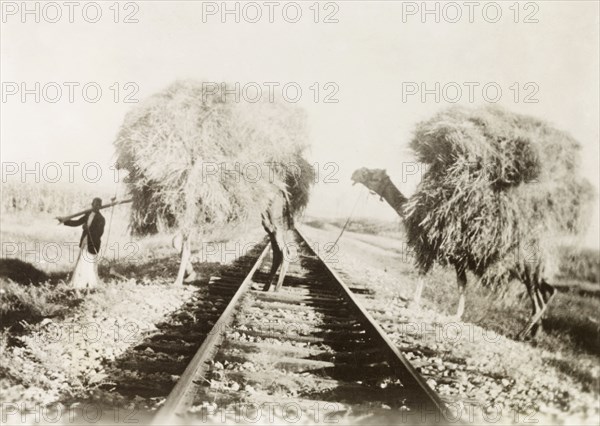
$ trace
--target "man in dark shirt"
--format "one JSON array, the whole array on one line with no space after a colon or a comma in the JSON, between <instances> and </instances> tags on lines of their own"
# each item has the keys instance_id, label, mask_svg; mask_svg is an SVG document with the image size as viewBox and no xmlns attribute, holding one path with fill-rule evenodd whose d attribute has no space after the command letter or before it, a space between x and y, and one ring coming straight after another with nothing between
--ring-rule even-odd
<instances>
[{"instance_id":1,"label":"man in dark shirt","mask_svg":"<svg viewBox=\"0 0 600 426\"><path fill-rule=\"evenodd\" d=\"M100 211L103 201L99 198L94 198L92 202L92 211L75 220L65 220L61 217L57 218L59 222L71 227L82 226L83 230L80 240L80 253L71 280L73 287L77 289L93 288L98 286L99 281L97 269L98 259L101 243L101 237L104 231L105 220Z\"/></svg>"}]
</instances>

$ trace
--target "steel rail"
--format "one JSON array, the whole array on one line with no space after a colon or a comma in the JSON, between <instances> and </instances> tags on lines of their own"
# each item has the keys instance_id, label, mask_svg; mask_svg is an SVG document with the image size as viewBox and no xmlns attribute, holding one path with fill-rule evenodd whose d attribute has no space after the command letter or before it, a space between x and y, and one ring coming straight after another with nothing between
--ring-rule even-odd
<instances>
[{"instance_id":1,"label":"steel rail","mask_svg":"<svg viewBox=\"0 0 600 426\"><path fill-rule=\"evenodd\" d=\"M344 297L362 318L365 326L371 329L372 336L379 341L387 350L390 356L390 362L408 374L402 375L402 380L412 382L410 384L420 389L427 399L430 406L421 408L428 408L437 411L437 413L428 412L427 414L437 414L446 422L450 421L447 415L448 409L437 393L428 385L424 379L415 369L406 357L400 351L383 330L376 321L361 304L343 280L322 258L311 246L297 227L296 231L300 237L306 244L309 250L325 267L334 279L341 289Z\"/></svg>"},{"instance_id":2,"label":"steel rail","mask_svg":"<svg viewBox=\"0 0 600 426\"><path fill-rule=\"evenodd\" d=\"M235 293L225 309L188 365L153 420L152 425L168 425L173 424L174 417L180 407L182 407L190 396L187 391L193 384L198 372L211 357L213 349L217 346L222 339L223 335L222 331L232 320L237 305L243 294L247 291L252 280L253 275L262 263L266 255L269 251L270 245L266 243L265 247L255 263Z\"/></svg>"}]
</instances>

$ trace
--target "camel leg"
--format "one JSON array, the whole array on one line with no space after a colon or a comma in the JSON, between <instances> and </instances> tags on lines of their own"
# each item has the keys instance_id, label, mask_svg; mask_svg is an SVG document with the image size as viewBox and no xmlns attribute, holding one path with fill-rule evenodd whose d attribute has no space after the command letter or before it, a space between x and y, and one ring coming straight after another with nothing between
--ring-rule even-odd
<instances>
[{"instance_id":1,"label":"camel leg","mask_svg":"<svg viewBox=\"0 0 600 426\"><path fill-rule=\"evenodd\" d=\"M518 340L523 340L528 335L534 338L541 327L541 320L550 303L556 294L556 289L545 280L543 278L540 283L530 283L527 289L532 302L532 315L527 325L518 335Z\"/></svg>"},{"instance_id":2,"label":"camel leg","mask_svg":"<svg viewBox=\"0 0 600 426\"><path fill-rule=\"evenodd\" d=\"M269 237L271 241L271 245L273 254L271 269L269 275L268 281L262 291L269 291L272 284L275 282L277 270L278 270L280 265L282 265L284 259L283 253L278 244L274 232L269 232Z\"/></svg>"},{"instance_id":3,"label":"camel leg","mask_svg":"<svg viewBox=\"0 0 600 426\"><path fill-rule=\"evenodd\" d=\"M531 337L534 338L542 327L541 320L544 313L547 307L542 293L540 284L539 285L534 286L534 296L536 300L536 306L538 306L538 310L536 314L531 316L530 322L533 326L530 332Z\"/></svg>"},{"instance_id":4,"label":"camel leg","mask_svg":"<svg viewBox=\"0 0 600 426\"><path fill-rule=\"evenodd\" d=\"M539 307L537 298L535 294L535 289L533 288L533 284L529 278L524 276L522 280L526 287L527 292L532 304L532 315L529 322L527 324L521 331L517 336L517 340L523 340L528 333L530 332L534 325L531 321L537 314L539 311Z\"/></svg>"},{"instance_id":5,"label":"camel leg","mask_svg":"<svg viewBox=\"0 0 600 426\"><path fill-rule=\"evenodd\" d=\"M281 268L278 279L275 289L275 292L278 292L282 286L289 267L291 254L287 246L283 244Z\"/></svg>"},{"instance_id":6,"label":"camel leg","mask_svg":"<svg viewBox=\"0 0 600 426\"><path fill-rule=\"evenodd\" d=\"M419 308L423 289L425 285L425 279L423 275L419 275L418 280L417 287L414 294L412 302L410 303L411 307L415 308Z\"/></svg>"},{"instance_id":7,"label":"camel leg","mask_svg":"<svg viewBox=\"0 0 600 426\"><path fill-rule=\"evenodd\" d=\"M187 250L189 254L188 259L186 263L184 277L184 282L186 283L190 283L196 280L197 279L197 275L194 269L193 265L191 261L191 237L186 242L187 246Z\"/></svg>"},{"instance_id":8,"label":"camel leg","mask_svg":"<svg viewBox=\"0 0 600 426\"><path fill-rule=\"evenodd\" d=\"M543 325L542 320L545 313L546 313L550 303L556 294L556 289L545 280L543 278L535 290L535 295L537 303L539 307L537 314L532 316L530 323L534 325L531 328L531 336L535 337L539 331L543 329Z\"/></svg>"},{"instance_id":9,"label":"camel leg","mask_svg":"<svg viewBox=\"0 0 600 426\"><path fill-rule=\"evenodd\" d=\"M541 286L541 295L543 299L544 303L543 312L542 310L542 315L544 315L548 308L551 302L554 298L556 296L557 292L556 288L550 284L543 278ZM542 317L540 317L540 326L543 325L541 321Z\"/></svg>"},{"instance_id":10,"label":"camel leg","mask_svg":"<svg viewBox=\"0 0 600 426\"><path fill-rule=\"evenodd\" d=\"M524 340L528 336L535 337L539 328L539 324L538 323L543 313L542 307L539 303L539 299L534 288L531 292L530 297L532 301L532 307L533 305L532 314L530 319L526 325L518 335L516 340Z\"/></svg>"},{"instance_id":11,"label":"camel leg","mask_svg":"<svg viewBox=\"0 0 600 426\"><path fill-rule=\"evenodd\" d=\"M178 272L177 277L174 284L179 286L183 284L184 275L185 271L188 266L191 254L190 251L189 240L189 236L184 236L181 247L181 259L180 266Z\"/></svg>"},{"instance_id":12,"label":"camel leg","mask_svg":"<svg viewBox=\"0 0 600 426\"><path fill-rule=\"evenodd\" d=\"M465 303L465 292L467 283L467 279L466 270L463 268L456 267L457 281L458 288L459 294L459 300L456 314L455 316L456 320L461 320L464 313Z\"/></svg>"}]
</instances>

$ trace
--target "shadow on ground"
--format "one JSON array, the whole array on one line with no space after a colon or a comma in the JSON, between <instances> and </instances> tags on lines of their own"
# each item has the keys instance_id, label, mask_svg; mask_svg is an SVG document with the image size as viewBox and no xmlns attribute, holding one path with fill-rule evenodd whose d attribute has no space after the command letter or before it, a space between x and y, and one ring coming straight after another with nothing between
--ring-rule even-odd
<instances>
[{"instance_id":1,"label":"shadow on ground","mask_svg":"<svg viewBox=\"0 0 600 426\"><path fill-rule=\"evenodd\" d=\"M235 290L230 288L226 291L218 283L210 284L210 277L217 276L241 284L245 275L260 252L259 247L256 247L230 265L225 265L218 263L205 263L194 265L199 278L188 285L197 288L188 302L159 323L155 324L157 330L149 333L141 343L131 348L117 359L105 366L109 376L101 387L108 391L114 391L127 398L139 397L158 400L167 396L227 305ZM178 258L155 260L144 269L144 274L162 278L166 268L171 281L178 266ZM125 275L132 270L122 268L119 273Z\"/></svg>"},{"instance_id":2,"label":"shadow on ground","mask_svg":"<svg viewBox=\"0 0 600 426\"><path fill-rule=\"evenodd\" d=\"M25 324L34 324L45 318L51 318L60 317L68 310L78 305L83 300L76 296L75 292L61 283L67 278L67 274L62 273L48 274L29 263L16 259L0 259L0 283L2 283L2 291L0 295L0 330L8 330L15 334L23 333L25 329ZM11 339L13 343L17 340Z\"/></svg>"},{"instance_id":3,"label":"shadow on ground","mask_svg":"<svg viewBox=\"0 0 600 426\"><path fill-rule=\"evenodd\" d=\"M16 283L24 285L39 285L49 280L53 277L38 269L31 264L17 259L7 258L9 259L0 259L0 279L5 280L10 280Z\"/></svg>"}]
</instances>

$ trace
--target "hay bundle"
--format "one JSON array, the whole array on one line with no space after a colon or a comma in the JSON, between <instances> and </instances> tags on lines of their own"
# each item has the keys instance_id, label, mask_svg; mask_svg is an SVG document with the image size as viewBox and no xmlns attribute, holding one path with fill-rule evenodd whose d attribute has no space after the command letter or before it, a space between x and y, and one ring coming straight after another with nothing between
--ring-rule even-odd
<instances>
[{"instance_id":1,"label":"hay bundle","mask_svg":"<svg viewBox=\"0 0 600 426\"><path fill-rule=\"evenodd\" d=\"M198 225L216 227L228 223L239 223L250 217L258 217L276 191L286 190L287 169L273 166L297 161L306 145L305 116L300 110L279 102L258 102L253 104L236 102L233 96L224 94L221 85L215 93L214 86L192 81L175 82L163 91L151 97L128 113L115 142L118 167L129 171L126 182L133 198L131 223L132 231L137 234L146 234L169 229L189 230Z\"/></svg>"},{"instance_id":2,"label":"hay bundle","mask_svg":"<svg viewBox=\"0 0 600 426\"><path fill-rule=\"evenodd\" d=\"M411 146L419 161L427 164L428 168L416 192L405 205L405 217L409 243L414 249L418 266L427 271L434 262L464 265L484 278L484 282L496 284L513 276L528 262L547 265L552 262L559 236L580 231L584 228L587 208L592 197L591 184L577 176L579 145L570 135L552 128L542 121L532 117L512 113L497 107L471 109L455 107L441 112L433 118L418 125Z\"/></svg>"},{"instance_id":3,"label":"hay bundle","mask_svg":"<svg viewBox=\"0 0 600 426\"><path fill-rule=\"evenodd\" d=\"M315 172L313 167L303 156L298 153L295 157L293 164L288 165L285 171L286 179L286 183L288 190L291 210L294 216L302 212L303 212L309 201L310 188L315 183Z\"/></svg>"}]
</instances>

